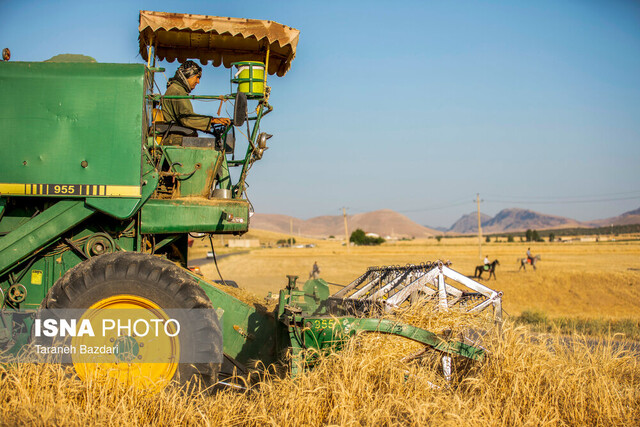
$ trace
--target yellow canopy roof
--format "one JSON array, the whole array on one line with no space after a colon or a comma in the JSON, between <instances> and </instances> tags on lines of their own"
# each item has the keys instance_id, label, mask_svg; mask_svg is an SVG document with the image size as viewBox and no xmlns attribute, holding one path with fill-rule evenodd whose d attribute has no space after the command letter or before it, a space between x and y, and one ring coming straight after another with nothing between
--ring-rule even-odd
<instances>
[{"instance_id":1,"label":"yellow canopy roof","mask_svg":"<svg viewBox=\"0 0 640 427\"><path fill-rule=\"evenodd\" d=\"M247 61L265 61L267 46L270 46L268 73L284 76L289 69L294 58L299 36L299 30L272 21L199 15L144 11L140 11L139 30L140 55L148 61L148 46L153 46L157 59L171 61L177 60L183 62L188 59L199 59L204 66L211 60L216 67L222 64L229 69L232 62Z\"/></svg>"}]
</instances>

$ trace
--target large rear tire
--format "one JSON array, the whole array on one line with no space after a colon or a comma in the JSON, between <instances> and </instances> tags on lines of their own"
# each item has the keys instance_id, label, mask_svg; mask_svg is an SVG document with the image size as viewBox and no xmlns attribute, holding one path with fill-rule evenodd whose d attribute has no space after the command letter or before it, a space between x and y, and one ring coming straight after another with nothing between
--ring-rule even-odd
<instances>
[{"instance_id":1,"label":"large rear tire","mask_svg":"<svg viewBox=\"0 0 640 427\"><path fill-rule=\"evenodd\" d=\"M171 338L158 350L167 363L157 363L158 354L153 355L156 363L77 363L73 360L77 375L83 378L102 372L141 388L162 387L172 381L191 386L198 384L207 387L216 382L220 363L184 363L184 354L196 355L193 360L222 360L223 345L220 325L209 298L196 281L177 265L165 259L145 254L119 252L94 257L76 266L63 275L50 290L40 307L48 309L92 309L83 316L100 316L100 310L116 308L145 310L140 314L151 313L166 317L164 309L180 309L171 312L187 315L188 310L203 309L204 317L198 325L188 324L188 319L177 319L185 322L176 338ZM154 342L150 342L146 349L150 352ZM142 340L134 334L135 340Z\"/></svg>"}]
</instances>

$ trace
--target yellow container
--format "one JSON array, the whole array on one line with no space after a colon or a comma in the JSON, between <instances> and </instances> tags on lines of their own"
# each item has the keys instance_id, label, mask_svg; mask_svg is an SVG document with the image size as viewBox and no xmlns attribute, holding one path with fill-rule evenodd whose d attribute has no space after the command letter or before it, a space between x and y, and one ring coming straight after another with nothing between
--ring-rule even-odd
<instances>
[{"instance_id":1,"label":"yellow container","mask_svg":"<svg viewBox=\"0 0 640 427\"><path fill-rule=\"evenodd\" d=\"M234 83L238 83L238 91L247 93L248 94L264 94L264 77L265 63L254 61L246 61L234 64L238 70L235 75L233 81Z\"/></svg>"}]
</instances>

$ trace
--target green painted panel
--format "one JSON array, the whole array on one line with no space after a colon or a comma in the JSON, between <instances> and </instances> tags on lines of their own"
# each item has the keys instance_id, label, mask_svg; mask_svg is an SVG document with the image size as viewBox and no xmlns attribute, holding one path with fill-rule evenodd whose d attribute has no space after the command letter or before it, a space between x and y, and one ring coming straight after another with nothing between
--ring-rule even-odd
<instances>
[{"instance_id":1,"label":"green painted panel","mask_svg":"<svg viewBox=\"0 0 640 427\"><path fill-rule=\"evenodd\" d=\"M248 229L248 219L249 205L246 200L212 199L192 197L181 199L151 199L141 208L141 219L140 232L144 234L159 233L159 234L197 232L236 233L245 233Z\"/></svg>"},{"instance_id":2,"label":"green painted panel","mask_svg":"<svg viewBox=\"0 0 640 427\"><path fill-rule=\"evenodd\" d=\"M243 302L228 294L206 281L202 278L189 272L204 290L211 301L214 309L218 312L223 329L224 353L244 364L248 364L252 360L259 360L268 365L276 361L278 356L275 346L277 323L273 314L258 310L254 307Z\"/></svg>"},{"instance_id":3,"label":"green painted panel","mask_svg":"<svg viewBox=\"0 0 640 427\"><path fill-rule=\"evenodd\" d=\"M62 200L0 239L0 275L18 262L41 248L94 213L95 211L86 207L82 201Z\"/></svg>"},{"instance_id":4,"label":"green painted panel","mask_svg":"<svg viewBox=\"0 0 640 427\"><path fill-rule=\"evenodd\" d=\"M143 127L144 85L144 66L139 64L52 63L0 62L0 86L3 92L0 101L0 184L42 184L65 185L81 184L119 186L111 189L114 197L139 197ZM59 193L53 194L54 188L50 186L51 194L67 197L82 196L76 192L94 190L86 187L59 188Z\"/></svg>"},{"instance_id":5,"label":"green painted panel","mask_svg":"<svg viewBox=\"0 0 640 427\"><path fill-rule=\"evenodd\" d=\"M192 196L208 196L214 177L214 171L220 152L210 148L173 147L168 145L164 150L170 164L174 164L175 171L183 175L178 177L179 188L181 197Z\"/></svg>"},{"instance_id":6,"label":"green painted panel","mask_svg":"<svg viewBox=\"0 0 640 427\"><path fill-rule=\"evenodd\" d=\"M90 197L85 200L87 206L94 208L109 215L119 219L124 219L129 218L138 211L143 204L149 199L157 187L158 181L158 175L151 165L145 164L145 172L143 175L143 184L141 187L141 198L136 198Z\"/></svg>"}]
</instances>

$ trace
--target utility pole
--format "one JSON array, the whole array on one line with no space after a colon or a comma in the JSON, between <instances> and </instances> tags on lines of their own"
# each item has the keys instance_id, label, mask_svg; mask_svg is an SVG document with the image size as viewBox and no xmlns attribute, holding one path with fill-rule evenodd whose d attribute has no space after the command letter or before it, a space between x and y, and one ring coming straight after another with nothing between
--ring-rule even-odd
<instances>
[{"instance_id":1,"label":"utility pole","mask_svg":"<svg viewBox=\"0 0 640 427\"><path fill-rule=\"evenodd\" d=\"M349 253L349 249L350 245L348 232L347 223L346 208L342 207L343 213L344 222L345 234L345 239L346 243L347 253Z\"/></svg>"},{"instance_id":2,"label":"utility pole","mask_svg":"<svg viewBox=\"0 0 640 427\"><path fill-rule=\"evenodd\" d=\"M478 228L479 250L479 257L481 261L482 259L482 234L481 221L480 206L480 202L479 193L477 193L477 199L476 197L477 207L477 212Z\"/></svg>"},{"instance_id":3,"label":"utility pole","mask_svg":"<svg viewBox=\"0 0 640 427\"><path fill-rule=\"evenodd\" d=\"M288 244L289 242L289 247L292 247L293 241L293 218L290 218L290 236Z\"/></svg>"}]
</instances>

